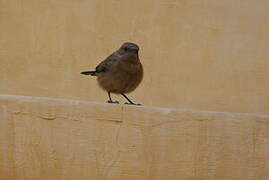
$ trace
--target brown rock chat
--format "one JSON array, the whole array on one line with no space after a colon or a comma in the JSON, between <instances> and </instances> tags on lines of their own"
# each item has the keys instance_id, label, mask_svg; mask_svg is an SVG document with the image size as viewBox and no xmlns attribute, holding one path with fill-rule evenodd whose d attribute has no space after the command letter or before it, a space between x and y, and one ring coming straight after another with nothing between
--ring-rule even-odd
<instances>
[{"instance_id":1,"label":"brown rock chat","mask_svg":"<svg viewBox=\"0 0 269 180\"><path fill-rule=\"evenodd\" d=\"M143 79L143 68L139 58L138 52L140 47L134 43L126 42L116 51L109 56L98 65L95 69L95 71L84 71L80 74L86 75L97 76L97 81L101 88L107 91L109 99L107 102L110 103L120 103L117 101L113 101L111 98L111 93L120 94L129 102L125 104L140 105L132 102L126 95L126 93L129 93L135 90Z\"/></svg>"}]
</instances>

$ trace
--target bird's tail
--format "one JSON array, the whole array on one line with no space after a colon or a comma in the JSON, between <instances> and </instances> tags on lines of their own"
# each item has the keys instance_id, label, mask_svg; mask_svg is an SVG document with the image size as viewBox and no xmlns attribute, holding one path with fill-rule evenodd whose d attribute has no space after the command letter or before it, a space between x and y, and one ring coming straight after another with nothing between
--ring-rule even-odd
<instances>
[{"instance_id":1,"label":"bird's tail","mask_svg":"<svg viewBox=\"0 0 269 180\"><path fill-rule=\"evenodd\" d=\"M97 72L95 71L85 71L81 72L81 74L86 75L96 76L97 74Z\"/></svg>"}]
</instances>

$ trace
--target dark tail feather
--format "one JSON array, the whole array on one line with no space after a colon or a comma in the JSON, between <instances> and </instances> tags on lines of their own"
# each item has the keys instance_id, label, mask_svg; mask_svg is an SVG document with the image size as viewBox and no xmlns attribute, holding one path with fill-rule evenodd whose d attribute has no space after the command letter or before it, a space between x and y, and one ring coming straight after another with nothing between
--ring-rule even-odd
<instances>
[{"instance_id":1,"label":"dark tail feather","mask_svg":"<svg viewBox=\"0 0 269 180\"><path fill-rule=\"evenodd\" d=\"M86 75L96 76L96 73L98 72L94 71L85 71L81 72L81 74Z\"/></svg>"}]
</instances>

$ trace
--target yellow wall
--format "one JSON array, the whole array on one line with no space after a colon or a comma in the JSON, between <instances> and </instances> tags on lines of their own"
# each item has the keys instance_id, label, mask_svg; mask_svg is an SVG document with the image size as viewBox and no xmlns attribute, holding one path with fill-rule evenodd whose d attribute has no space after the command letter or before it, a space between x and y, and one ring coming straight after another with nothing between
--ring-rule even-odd
<instances>
[{"instance_id":1,"label":"yellow wall","mask_svg":"<svg viewBox=\"0 0 269 180\"><path fill-rule=\"evenodd\" d=\"M141 47L140 56L145 68L145 77L141 86L129 96L141 104L156 106L222 111L239 112L269 113L269 49L269 25L268 21L269 13L269 1L235 0L216 1L212 0L140 0L136 1L124 0L59 0L55 1L43 0L1 0L0 8L0 94L11 94L52 97L105 102L107 94L99 89L94 78L79 75L79 71L93 68L103 59L126 41L137 42ZM117 97L118 100L124 101L121 97Z\"/></svg>"},{"instance_id":2,"label":"yellow wall","mask_svg":"<svg viewBox=\"0 0 269 180\"><path fill-rule=\"evenodd\" d=\"M157 180L208 180L268 180L269 156L269 103L269 1L239 0L218 1L214 0L106 0L0 0L0 180L42 180L46 179L73 180ZM144 81L136 91L130 94L130 98L139 103L160 107L113 105L92 102L105 102L108 96L98 86L94 78L80 75L80 71L94 68L97 64L120 46L125 40L140 44L140 57L145 69ZM31 97L9 96L2 94L25 95ZM121 97L112 96L116 99L125 102ZM41 96L50 98L40 98L32 96ZM158 108L171 107L176 109Z\"/></svg>"},{"instance_id":3,"label":"yellow wall","mask_svg":"<svg viewBox=\"0 0 269 180\"><path fill-rule=\"evenodd\" d=\"M238 113L226 113L203 111L180 110L164 108L142 107L123 105L112 105L101 103L55 99L11 96L0 95L0 180L7 180L268 180L269 156L269 116Z\"/></svg>"}]
</instances>

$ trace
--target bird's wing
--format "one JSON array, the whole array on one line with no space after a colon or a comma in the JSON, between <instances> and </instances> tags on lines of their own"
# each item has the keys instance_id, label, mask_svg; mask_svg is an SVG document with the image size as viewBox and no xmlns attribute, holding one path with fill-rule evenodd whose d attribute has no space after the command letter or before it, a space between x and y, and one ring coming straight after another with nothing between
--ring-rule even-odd
<instances>
[{"instance_id":1,"label":"bird's wing","mask_svg":"<svg viewBox=\"0 0 269 180\"><path fill-rule=\"evenodd\" d=\"M96 68L96 72L104 72L108 71L115 62L118 61L119 57L113 53L100 63Z\"/></svg>"}]
</instances>

